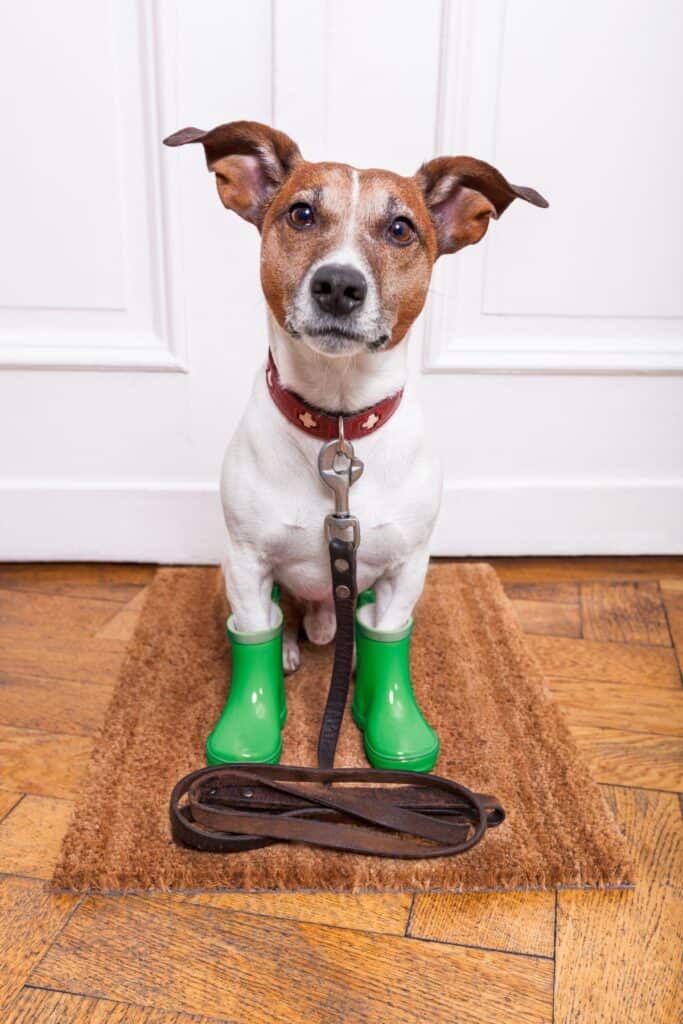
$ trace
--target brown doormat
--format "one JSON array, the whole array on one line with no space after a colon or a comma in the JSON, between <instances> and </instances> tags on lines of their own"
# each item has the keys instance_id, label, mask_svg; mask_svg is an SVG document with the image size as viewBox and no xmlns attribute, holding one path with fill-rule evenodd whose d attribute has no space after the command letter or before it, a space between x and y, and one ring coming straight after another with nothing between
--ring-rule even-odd
<instances>
[{"instance_id":1,"label":"brown doormat","mask_svg":"<svg viewBox=\"0 0 683 1024\"><path fill-rule=\"evenodd\" d=\"M408 862L284 844L234 855L207 854L177 847L170 838L167 807L170 790L179 777L204 764L204 741L222 707L229 677L229 656L224 628L227 611L219 570L211 568L161 569L153 580L53 879L55 887L77 890L319 890L332 891L479 890L629 885L631 869L622 839L545 686L495 574L488 565L433 564L416 615L412 656L415 695L440 737L442 750L435 771L475 790L496 794L509 813L506 823L486 835L482 843L463 856ZM284 735L283 763L314 766L318 728L328 685L332 649L303 644L301 668L287 680L289 715ZM336 766L366 765L360 736L347 711L338 746Z\"/></svg>"}]
</instances>

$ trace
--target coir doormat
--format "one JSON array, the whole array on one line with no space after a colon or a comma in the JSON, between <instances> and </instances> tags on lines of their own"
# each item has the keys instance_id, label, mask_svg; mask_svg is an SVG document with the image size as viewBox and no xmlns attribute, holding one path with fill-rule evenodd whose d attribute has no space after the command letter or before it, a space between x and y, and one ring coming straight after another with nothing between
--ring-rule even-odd
<instances>
[{"instance_id":1,"label":"coir doormat","mask_svg":"<svg viewBox=\"0 0 683 1024\"><path fill-rule=\"evenodd\" d=\"M176 779L204 764L204 741L224 703L231 666L224 625L228 611L219 570L211 568L160 569L152 584L103 727L53 881L56 888L83 891L192 890L278 890L371 891L442 890L465 891L624 885L630 883L630 866L623 841L546 688L493 570L484 564L432 564L416 614L411 666L417 700L441 738L441 753L434 771L478 791L496 794L508 812L506 822L465 855L421 861L401 861L283 844L240 854L225 855L196 852L174 845L169 833L168 798ZM284 734L283 764L315 765L318 728L328 687L332 650L303 643L301 668L286 680L289 714ZM366 765L361 739L347 709L336 757L336 766Z\"/></svg>"}]
</instances>

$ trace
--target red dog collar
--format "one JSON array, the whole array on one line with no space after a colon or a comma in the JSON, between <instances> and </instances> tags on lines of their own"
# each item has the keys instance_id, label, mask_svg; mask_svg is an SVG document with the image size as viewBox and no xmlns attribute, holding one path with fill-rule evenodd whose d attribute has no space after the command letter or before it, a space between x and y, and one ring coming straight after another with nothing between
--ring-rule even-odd
<instances>
[{"instance_id":1,"label":"red dog collar","mask_svg":"<svg viewBox=\"0 0 683 1024\"><path fill-rule=\"evenodd\" d=\"M336 414L322 411L309 404L298 395L282 386L272 354L269 350L266 372L266 381L272 399L282 414L293 424L306 433L323 440L331 440L339 436L339 416L343 415L345 437L353 441L373 433L391 417L399 406L403 393L403 389L358 413L350 414Z\"/></svg>"}]
</instances>

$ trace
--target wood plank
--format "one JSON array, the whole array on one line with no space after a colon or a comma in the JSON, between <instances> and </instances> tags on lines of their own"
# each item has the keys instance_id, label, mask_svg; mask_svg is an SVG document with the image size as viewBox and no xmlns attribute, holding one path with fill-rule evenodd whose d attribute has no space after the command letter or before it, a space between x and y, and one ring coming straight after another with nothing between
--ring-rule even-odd
<instances>
[{"instance_id":1,"label":"wood plank","mask_svg":"<svg viewBox=\"0 0 683 1024\"><path fill-rule=\"evenodd\" d=\"M610 786L606 786L601 788L606 801L624 834L637 865L637 888L655 884L680 888L683 884L683 822L679 813L679 800L675 794L650 792L641 790Z\"/></svg>"},{"instance_id":2,"label":"wood plank","mask_svg":"<svg viewBox=\"0 0 683 1024\"><path fill-rule=\"evenodd\" d=\"M680 676L674 653L671 649L650 646L628 645L554 637L529 636L526 642L546 675L566 678L628 683L680 689Z\"/></svg>"},{"instance_id":3,"label":"wood plank","mask_svg":"<svg viewBox=\"0 0 683 1024\"><path fill-rule=\"evenodd\" d=\"M578 583L504 583L505 594L512 600L523 600L546 601L554 603L565 603L579 605L580 600Z\"/></svg>"},{"instance_id":4,"label":"wood plank","mask_svg":"<svg viewBox=\"0 0 683 1024\"><path fill-rule=\"evenodd\" d=\"M30 977L33 984L184 1011L223 1017L236 1022L263 1020L292 1024L307 1020L336 1024L399 1019L402 1024L453 1023L456 1010L459 1024L503 1019L510 1024L548 1024L552 1016L552 962L543 959L492 953L386 935L381 938L348 929L271 919L265 929L262 917L185 903L171 903L151 898L89 897L74 916Z\"/></svg>"},{"instance_id":5,"label":"wood plank","mask_svg":"<svg viewBox=\"0 0 683 1024\"><path fill-rule=\"evenodd\" d=\"M0 725L0 787L38 795L69 798L76 796L91 753L93 740L89 737L49 733Z\"/></svg>"},{"instance_id":6,"label":"wood plank","mask_svg":"<svg viewBox=\"0 0 683 1024\"><path fill-rule=\"evenodd\" d=\"M662 580L660 586L666 609L669 627L681 671L683 674L683 580Z\"/></svg>"},{"instance_id":7,"label":"wood plank","mask_svg":"<svg viewBox=\"0 0 683 1024\"><path fill-rule=\"evenodd\" d=\"M524 599L514 599L511 603L521 629L527 634L550 635L579 638L582 632L580 608L576 605Z\"/></svg>"},{"instance_id":8,"label":"wood plank","mask_svg":"<svg viewBox=\"0 0 683 1024\"><path fill-rule=\"evenodd\" d=\"M22 798L23 794L17 791L13 791L0 789L0 822L11 811Z\"/></svg>"},{"instance_id":9,"label":"wood plank","mask_svg":"<svg viewBox=\"0 0 683 1024\"><path fill-rule=\"evenodd\" d=\"M586 583L581 586L581 600L585 639L611 642L666 646L672 646L664 607L657 582L647 581L632 583Z\"/></svg>"},{"instance_id":10,"label":"wood plank","mask_svg":"<svg viewBox=\"0 0 683 1024\"><path fill-rule=\"evenodd\" d=\"M633 790L612 790L609 796L640 864L640 882L633 891L587 893L562 891L558 895L555 1004L555 1021L559 1024L578 1022L647 1022L651 1024L668 1024L681 1019L683 989L680 985L680 933L683 922L682 901L676 887L681 885L680 835L681 823L675 796Z\"/></svg>"},{"instance_id":11,"label":"wood plank","mask_svg":"<svg viewBox=\"0 0 683 1024\"><path fill-rule=\"evenodd\" d=\"M77 586L89 587L98 586L143 586L150 583L156 570L156 566L151 564L97 563L2 563L0 567L0 587L12 587L20 585L24 587Z\"/></svg>"},{"instance_id":12,"label":"wood plank","mask_svg":"<svg viewBox=\"0 0 683 1024\"><path fill-rule=\"evenodd\" d=\"M200 1015L161 1011L153 1008L133 1005L103 999L75 996L64 993L26 987L22 990L13 1004L7 1010L2 1024L101 1024L220 1024L217 1018Z\"/></svg>"},{"instance_id":13,"label":"wood plank","mask_svg":"<svg viewBox=\"0 0 683 1024\"><path fill-rule=\"evenodd\" d=\"M374 894L294 893L210 893L188 896L187 900L195 904L227 910L232 910L265 916L356 929L368 932L403 935L407 926L412 900L411 894Z\"/></svg>"},{"instance_id":14,"label":"wood plank","mask_svg":"<svg viewBox=\"0 0 683 1024\"><path fill-rule=\"evenodd\" d=\"M683 690L617 683L596 683L585 681L574 682L550 677L546 681L554 697L561 707L570 725L595 726L674 736L683 735Z\"/></svg>"},{"instance_id":15,"label":"wood plank","mask_svg":"<svg viewBox=\"0 0 683 1024\"><path fill-rule=\"evenodd\" d=\"M11 1005L24 984L29 973L42 956L78 902L78 898L68 894L53 894L46 892L44 883L18 878L6 877L0 879L0 1013L4 1022L7 1018L4 1010Z\"/></svg>"},{"instance_id":16,"label":"wood plank","mask_svg":"<svg viewBox=\"0 0 683 1024\"><path fill-rule=\"evenodd\" d=\"M146 588L144 588L129 602L112 616L98 631L96 636L101 639L115 640L128 644L132 638L143 608L146 597Z\"/></svg>"},{"instance_id":17,"label":"wood plank","mask_svg":"<svg viewBox=\"0 0 683 1024\"><path fill-rule=\"evenodd\" d=\"M552 957L554 952L555 894L551 892L511 892L470 894L440 893L416 894L409 934L415 937L469 946Z\"/></svg>"},{"instance_id":18,"label":"wood plank","mask_svg":"<svg viewBox=\"0 0 683 1024\"><path fill-rule=\"evenodd\" d=\"M84 636L92 635L112 617L112 603L99 600L0 589L0 624L4 639L25 639L35 635L44 638L58 637L76 642Z\"/></svg>"},{"instance_id":19,"label":"wood plank","mask_svg":"<svg viewBox=\"0 0 683 1024\"><path fill-rule=\"evenodd\" d=\"M609 580L614 582L631 581L638 579L657 580L667 578L683 579L683 556L645 556L641 557L623 556L589 557L506 557L485 559L494 568L503 583L550 582L578 582L588 580ZM481 557L475 559L457 559L465 562L482 561Z\"/></svg>"},{"instance_id":20,"label":"wood plank","mask_svg":"<svg viewBox=\"0 0 683 1024\"><path fill-rule=\"evenodd\" d=\"M95 686L80 681L47 679L29 676L9 675L0 672L0 724L55 733L91 735L100 728L114 686L101 685Z\"/></svg>"},{"instance_id":21,"label":"wood plank","mask_svg":"<svg viewBox=\"0 0 683 1024\"><path fill-rule=\"evenodd\" d=\"M674 593L683 593L683 578L668 578L660 580L660 589L665 589Z\"/></svg>"},{"instance_id":22,"label":"wood plank","mask_svg":"<svg viewBox=\"0 0 683 1024\"><path fill-rule=\"evenodd\" d=\"M116 680L127 646L119 641L87 638L74 645L72 639L60 637L54 638L11 638L0 634L0 662L4 672L11 675L34 676L45 678L74 680L97 684L111 685Z\"/></svg>"},{"instance_id":23,"label":"wood plank","mask_svg":"<svg viewBox=\"0 0 683 1024\"><path fill-rule=\"evenodd\" d=\"M620 1022L627 1021L666 1024L681 1020L683 1011L678 958L673 949L679 941L682 918L680 900L674 890L657 885L654 889L628 892L582 894L577 892L561 894L559 901L555 1020L560 1024L578 1021Z\"/></svg>"},{"instance_id":24,"label":"wood plank","mask_svg":"<svg viewBox=\"0 0 683 1024\"><path fill-rule=\"evenodd\" d=\"M0 872L28 876L35 878L49 880L59 855L62 840L68 826L73 809L73 802L64 800L26 795L0 823Z\"/></svg>"},{"instance_id":25,"label":"wood plank","mask_svg":"<svg viewBox=\"0 0 683 1024\"><path fill-rule=\"evenodd\" d=\"M50 582L24 583L21 579L16 582L10 579L3 578L0 565L0 575L2 589L30 594L53 595L62 597L79 598L104 602L114 605L122 605L133 599L146 586L143 584L125 584L109 583L95 584L62 582L55 580Z\"/></svg>"},{"instance_id":26,"label":"wood plank","mask_svg":"<svg viewBox=\"0 0 683 1024\"><path fill-rule=\"evenodd\" d=\"M571 730L573 738L589 763L592 777L598 782L652 789L675 791L683 790L683 740L674 737L588 726L573 726Z\"/></svg>"}]
</instances>

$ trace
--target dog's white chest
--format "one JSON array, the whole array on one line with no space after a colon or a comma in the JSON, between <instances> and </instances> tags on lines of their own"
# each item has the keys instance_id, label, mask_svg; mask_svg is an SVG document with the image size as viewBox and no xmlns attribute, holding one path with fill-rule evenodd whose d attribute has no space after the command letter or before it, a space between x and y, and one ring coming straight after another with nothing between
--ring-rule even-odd
<instances>
[{"instance_id":1,"label":"dog's white chest","mask_svg":"<svg viewBox=\"0 0 683 1024\"><path fill-rule=\"evenodd\" d=\"M322 443L289 424L273 404L258 378L248 409L226 453L221 484L222 501L231 542L251 553L256 549L272 567L275 578L302 599L316 601L329 599L330 576L323 518L334 509L334 496L318 475L317 456ZM355 444L357 456L364 461L364 473L350 490L350 507L361 523L361 542L358 552L358 588L368 587L417 549L427 543L438 507L441 486L439 465L423 444L420 412L411 400L405 399L397 413L381 430Z\"/></svg>"}]
</instances>

